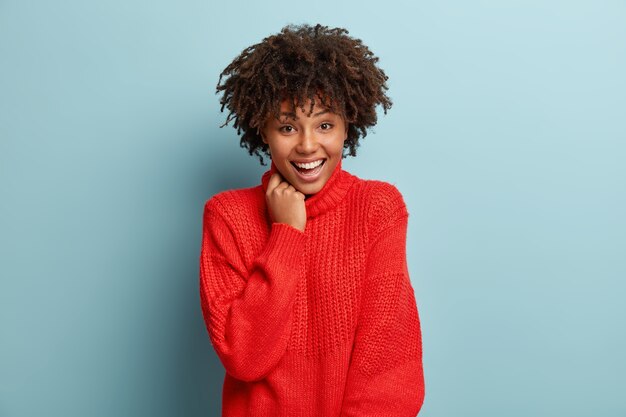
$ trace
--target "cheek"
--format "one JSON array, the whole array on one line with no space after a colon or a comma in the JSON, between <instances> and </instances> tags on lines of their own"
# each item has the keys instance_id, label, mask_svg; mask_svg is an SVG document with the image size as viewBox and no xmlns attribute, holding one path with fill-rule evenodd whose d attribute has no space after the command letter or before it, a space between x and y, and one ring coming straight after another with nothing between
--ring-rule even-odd
<instances>
[{"instance_id":1,"label":"cheek","mask_svg":"<svg viewBox=\"0 0 626 417\"><path fill-rule=\"evenodd\" d=\"M331 146L335 152L340 152L343 150L343 146L345 142L345 138L346 138L345 134L343 132L334 139Z\"/></svg>"},{"instance_id":2,"label":"cheek","mask_svg":"<svg viewBox=\"0 0 626 417\"><path fill-rule=\"evenodd\" d=\"M271 141L269 143L270 150L275 159L280 159L285 158L289 155L290 149L289 147L284 144L279 144L275 142Z\"/></svg>"}]
</instances>

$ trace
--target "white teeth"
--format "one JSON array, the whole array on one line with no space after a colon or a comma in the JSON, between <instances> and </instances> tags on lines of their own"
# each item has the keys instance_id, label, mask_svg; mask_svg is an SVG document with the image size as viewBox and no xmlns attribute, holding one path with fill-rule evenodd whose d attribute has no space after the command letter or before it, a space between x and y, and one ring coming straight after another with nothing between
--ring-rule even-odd
<instances>
[{"instance_id":1,"label":"white teeth","mask_svg":"<svg viewBox=\"0 0 626 417\"><path fill-rule=\"evenodd\" d=\"M295 165L300 168L311 169L312 169L320 165L321 165L324 160L322 159L319 160L314 162L308 163L300 163L294 162Z\"/></svg>"}]
</instances>

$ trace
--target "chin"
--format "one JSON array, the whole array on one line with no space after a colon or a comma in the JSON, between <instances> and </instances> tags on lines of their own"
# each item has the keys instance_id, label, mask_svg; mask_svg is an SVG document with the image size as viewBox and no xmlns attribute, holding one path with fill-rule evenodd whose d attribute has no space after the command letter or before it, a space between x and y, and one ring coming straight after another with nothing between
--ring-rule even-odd
<instances>
[{"instance_id":1,"label":"chin","mask_svg":"<svg viewBox=\"0 0 626 417\"><path fill-rule=\"evenodd\" d=\"M321 187L317 186L318 187L306 187L303 189L298 191L302 192L306 196L311 196L315 194L320 191Z\"/></svg>"}]
</instances>

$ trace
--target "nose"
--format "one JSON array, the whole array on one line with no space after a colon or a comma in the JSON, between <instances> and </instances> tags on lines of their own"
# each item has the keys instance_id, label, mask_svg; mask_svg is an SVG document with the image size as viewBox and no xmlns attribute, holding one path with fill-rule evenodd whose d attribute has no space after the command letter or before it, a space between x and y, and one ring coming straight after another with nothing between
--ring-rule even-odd
<instances>
[{"instance_id":1,"label":"nose","mask_svg":"<svg viewBox=\"0 0 626 417\"><path fill-rule=\"evenodd\" d=\"M309 129L304 129L299 142L297 151L300 153L305 154L315 153L318 146L318 142L315 133Z\"/></svg>"}]
</instances>

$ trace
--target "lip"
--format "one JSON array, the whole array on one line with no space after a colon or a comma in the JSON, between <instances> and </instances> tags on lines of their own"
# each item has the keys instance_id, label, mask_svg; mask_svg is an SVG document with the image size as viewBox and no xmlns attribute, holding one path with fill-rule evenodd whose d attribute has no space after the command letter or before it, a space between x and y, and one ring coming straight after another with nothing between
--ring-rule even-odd
<instances>
[{"instance_id":1,"label":"lip","mask_svg":"<svg viewBox=\"0 0 626 417\"><path fill-rule=\"evenodd\" d=\"M323 158L318 158L318 159L310 161L311 163L320 159L324 159L324 160L319 169L319 172L313 176L308 176L302 175L294 165L290 163L290 165L298 178L299 180L303 182L310 183L317 181L321 176L325 168L325 165L327 161L327 159ZM295 162L302 162L300 161L292 161Z\"/></svg>"},{"instance_id":2,"label":"lip","mask_svg":"<svg viewBox=\"0 0 626 417\"><path fill-rule=\"evenodd\" d=\"M305 160L292 160L289 162L304 163L308 163L315 162L317 161L327 159L325 158L321 158L320 156L320 158Z\"/></svg>"}]
</instances>

